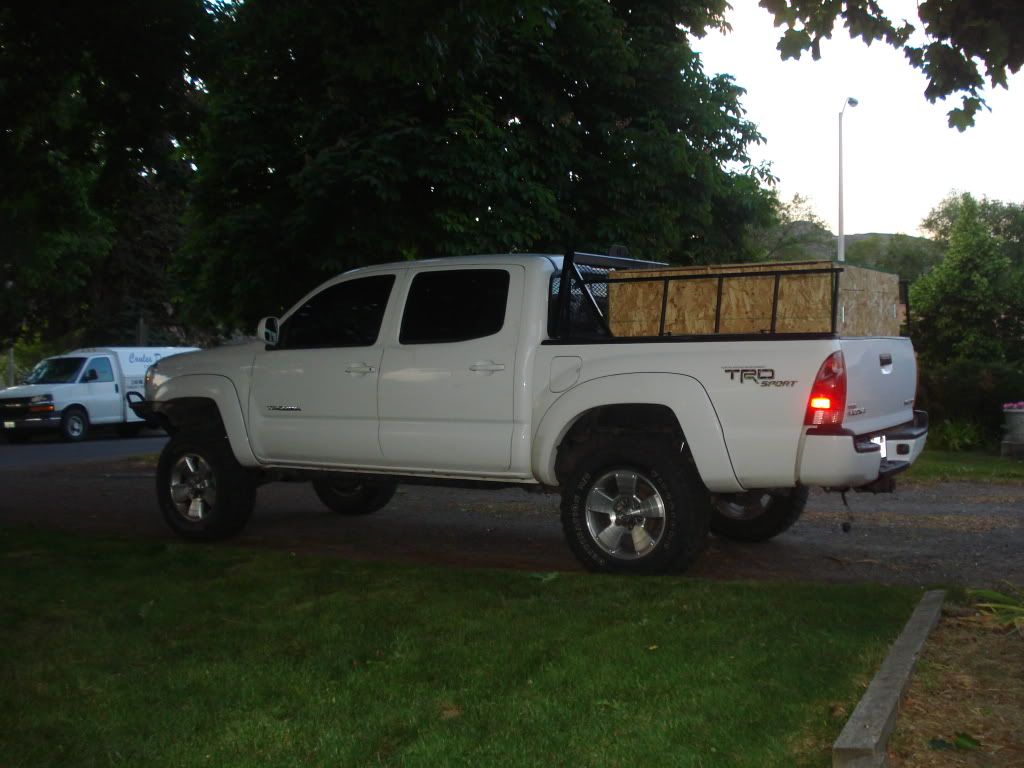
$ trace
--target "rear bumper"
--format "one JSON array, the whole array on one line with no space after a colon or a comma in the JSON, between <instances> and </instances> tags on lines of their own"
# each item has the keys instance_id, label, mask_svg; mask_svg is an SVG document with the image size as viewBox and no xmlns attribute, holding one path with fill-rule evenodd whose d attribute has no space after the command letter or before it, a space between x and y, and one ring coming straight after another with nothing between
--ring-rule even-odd
<instances>
[{"instance_id":1,"label":"rear bumper","mask_svg":"<svg viewBox=\"0 0 1024 768\"><path fill-rule=\"evenodd\" d=\"M928 414L923 411L915 411L914 421L880 432L867 435L857 435L848 430L831 430L811 427L805 433L798 468L798 482L803 485L846 489L870 485L880 480L885 480L909 468L924 448L928 431ZM885 456L878 438L885 438Z\"/></svg>"}]
</instances>

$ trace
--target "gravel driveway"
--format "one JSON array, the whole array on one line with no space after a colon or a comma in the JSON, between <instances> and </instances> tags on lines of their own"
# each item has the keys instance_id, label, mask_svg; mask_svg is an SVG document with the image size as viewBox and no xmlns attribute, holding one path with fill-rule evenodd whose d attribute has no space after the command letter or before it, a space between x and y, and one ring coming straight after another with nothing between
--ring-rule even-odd
<instances>
[{"instance_id":1,"label":"gravel driveway","mask_svg":"<svg viewBox=\"0 0 1024 768\"><path fill-rule=\"evenodd\" d=\"M840 529L848 514L839 495L813 491L805 515L790 531L765 544L749 545L712 538L706 553L688 573L708 578L892 583L918 586L939 585L993 586L1005 581L1024 584L1024 485L988 485L961 482L920 485L907 484L889 495L848 494L853 526L847 534ZM557 497L512 490L489 491L403 486L392 502L380 512L364 518L345 518L325 510L307 484L278 484L261 487L253 519L235 543L364 559L537 570L580 570L561 537ZM0 526L22 526L164 540L175 539L159 516L153 488L153 467L131 461L0 472Z\"/></svg>"}]
</instances>

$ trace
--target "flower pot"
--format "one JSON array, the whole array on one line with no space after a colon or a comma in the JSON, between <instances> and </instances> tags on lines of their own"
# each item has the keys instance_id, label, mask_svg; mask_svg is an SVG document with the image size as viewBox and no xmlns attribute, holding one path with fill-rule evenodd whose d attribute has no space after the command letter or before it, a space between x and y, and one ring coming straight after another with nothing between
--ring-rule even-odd
<instances>
[{"instance_id":1,"label":"flower pot","mask_svg":"<svg viewBox=\"0 0 1024 768\"><path fill-rule=\"evenodd\" d=\"M1001 448L1001 455L1006 456L1024 456L1024 409L1007 409L1003 411L1005 433Z\"/></svg>"}]
</instances>

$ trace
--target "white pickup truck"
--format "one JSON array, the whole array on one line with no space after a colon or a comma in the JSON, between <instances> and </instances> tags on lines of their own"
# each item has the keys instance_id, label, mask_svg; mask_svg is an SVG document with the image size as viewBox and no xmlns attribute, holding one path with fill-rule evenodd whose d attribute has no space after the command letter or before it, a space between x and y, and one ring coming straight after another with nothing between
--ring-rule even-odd
<instances>
[{"instance_id":1,"label":"white pickup truck","mask_svg":"<svg viewBox=\"0 0 1024 768\"><path fill-rule=\"evenodd\" d=\"M501 255L395 263L353 270L320 285L281 317L261 320L257 342L163 359L146 373L146 400L133 406L138 414L173 434L158 463L158 500L168 525L185 538L217 539L240 531L250 516L258 483L276 479L310 479L324 504L342 514L365 514L385 506L399 482L491 483L560 491L562 524L571 549L588 569L612 572L661 572L685 568L703 550L708 532L749 541L766 540L793 525L806 503L808 486L891 490L891 476L916 460L927 437L927 414L915 412L916 362L909 338L841 338L834 333L767 334L614 338L604 320L609 269L643 262L570 253L565 256Z\"/></svg>"}]
</instances>

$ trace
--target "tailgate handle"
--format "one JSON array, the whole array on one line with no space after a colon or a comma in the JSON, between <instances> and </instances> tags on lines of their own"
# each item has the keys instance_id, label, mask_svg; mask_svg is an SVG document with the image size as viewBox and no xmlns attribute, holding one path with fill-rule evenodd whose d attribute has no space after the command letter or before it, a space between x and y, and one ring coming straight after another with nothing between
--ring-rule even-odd
<instances>
[{"instance_id":1,"label":"tailgate handle","mask_svg":"<svg viewBox=\"0 0 1024 768\"><path fill-rule=\"evenodd\" d=\"M884 367L892 365L893 361L891 354L886 353L884 354L880 354L879 359L880 366Z\"/></svg>"}]
</instances>

